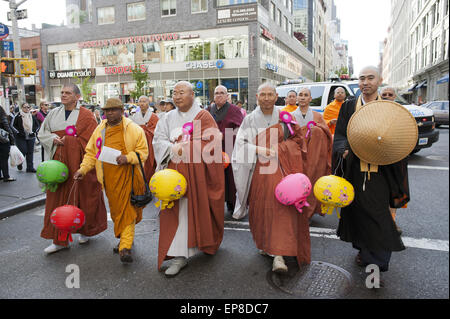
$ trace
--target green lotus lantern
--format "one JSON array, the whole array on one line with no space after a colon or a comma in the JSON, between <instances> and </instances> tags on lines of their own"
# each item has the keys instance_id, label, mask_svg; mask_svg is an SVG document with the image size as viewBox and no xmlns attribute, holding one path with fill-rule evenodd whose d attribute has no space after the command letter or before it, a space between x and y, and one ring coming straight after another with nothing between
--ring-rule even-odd
<instances>
[{"instance_id":1,"label":"green lotus lantern","mask_svg":"<svg viewBox=\"0 0 450 319\"><path fill-rule=\"evenodd\" d=\"M59 184L63 183L68 179L69 175L69 171L67 166L63 163L59 161L55 160L43 161L37 168L36 174L38 181L44 184L42 190L44 193L47 189L48 191L55 192Z\"/></svg>"}]
</instances>

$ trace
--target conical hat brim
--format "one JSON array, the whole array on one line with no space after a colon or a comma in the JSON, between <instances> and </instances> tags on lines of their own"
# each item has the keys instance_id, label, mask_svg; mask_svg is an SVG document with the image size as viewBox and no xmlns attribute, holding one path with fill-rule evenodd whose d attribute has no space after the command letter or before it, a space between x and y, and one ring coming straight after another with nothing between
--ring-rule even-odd
<instances>
[{"instance_id":1,"label":"conical hat brim","mask_svg":"<svg viewBox=\"0 0 450 319\"><path fill-rule=\"evenodd\" d=\"M379 101L378 100L366 104L358 111L353 114L347 126L347 135L348 141L352 150L358 158L368 163L378 165L388 165L400 161L409 155L413 150L417 144L418 134L417 122L410 112L406 108L399 104L394 102L385 100Z\"/></svg>"}]
</instances>

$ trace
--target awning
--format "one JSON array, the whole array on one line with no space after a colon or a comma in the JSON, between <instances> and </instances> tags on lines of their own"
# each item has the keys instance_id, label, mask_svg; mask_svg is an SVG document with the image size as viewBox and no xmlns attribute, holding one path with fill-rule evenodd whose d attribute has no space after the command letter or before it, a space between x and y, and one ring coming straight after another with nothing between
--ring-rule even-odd
<instances>
[{"instance_id":1,"label":"awning","mask_svg":"<svg viewBox=\"0 0 450 319\"><path fill-rule=\"evenodd\" d=\"M416 88L417 84L417 83L415 83L406 91L410 92L412 91Z\"/></svg>"},{"instance_id":2,"label":"awning","mask_svg":"<svg viewBox=\"0 0 450 319\"><path fill-rule=\"evenodd\" d=\"M422 82L415 88L418 89L419 89L423 87L427 87L427 81L426 80Z\"/></svg>"},{"instance_id":3,"label":"awning","mask_svg":"<svg viewBox=\"0 0 450 319\"><path fill-rule=\"evenodd\" d=\"M449 82L449 74L446 74L446 75L439 79L436 83L438 84L442 84L448 82Z\"/></svg>"}]
</instances>

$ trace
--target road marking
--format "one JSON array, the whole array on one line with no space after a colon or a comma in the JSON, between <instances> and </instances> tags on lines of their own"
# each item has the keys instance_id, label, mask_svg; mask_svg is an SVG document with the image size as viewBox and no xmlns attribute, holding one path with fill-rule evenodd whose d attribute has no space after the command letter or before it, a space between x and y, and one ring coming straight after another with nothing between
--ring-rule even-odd
<instances>
[{"instance_id":1,"label":"road marking","mask_svg":"<svg viewBox=\"0 0 450 319\"><path fill-rule=\"evenodd\" d=\"M412 165L408 165L408 168L416 169L420 169L435 170L449 170L449 167L444 167L428 166Z\"/></svg>"},{"instance_id":2,"label":"road marking","mask_svg":"<svg viewBox=\"0 0 450 319\"><path fill-rule=\"evenodd\" d=\"M405 246L411 248L416 248L430 250L435 250L440 251L449 252L449 241L447 240L430 239L424 238L420 238L402 237L402 240ZM336 230L334 229L310 227L310 236L313 237L332 239L340 239L336 234ZM250 232L250 228L225 227L225 230L245 231ZM245 222L225 221L225 224L239 225L245 226L250 224Z\"/></svg>"}]
</instances>

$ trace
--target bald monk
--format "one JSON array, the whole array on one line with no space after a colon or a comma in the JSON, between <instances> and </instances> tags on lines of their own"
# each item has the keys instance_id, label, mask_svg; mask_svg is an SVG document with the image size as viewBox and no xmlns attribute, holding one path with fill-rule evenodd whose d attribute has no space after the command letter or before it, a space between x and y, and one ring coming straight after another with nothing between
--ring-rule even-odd
<instances>
[{"instance_id":1,"label":"bald monk","mask_svg":"<svg viewBox=\"0 0 450 319\"><path fill-rule=\"evenodd\" d=\"M159 118L157 114L153 113L150 107L150 99L146 96L141 96L138 101L138 103L140 110L134 114L131 118L135 123L141 126L145 133L147 141L148 149L148 157L144 164L144 170L147 183L151 178L154 173L155 173L156 165L152 144L154 133L155 128Z\"/></svg>"},{"instance_id":2,"label":"bald monk","mask_svg":"<svg viewBox=\"0 0 450 319\"><path fill-rule=\"evenodd\" d=\"M307 151L304 155L303 163L304 165L304 174L310 179L312 186L321 177L331 174L332 137L329 129L321 114L312 110L310 104L312 100L311 91L307 88L303 88L299 91L297 100L299 106L292 114L296 119L301 129L302 133L305 138ZM302 211L310 218L316 213L321 215L321 204L314 195L312 191L307 200L310 205Z\"/></svg>"},{"instance_id":3,"label":"bald monk","mask_svg":"<svg viewBox=\"0 0 450 319\"><path fill-rule=\"evenodd\" d=\"M78 170L74 176L74 180L82 180L95 167L98 180L102 185L108 198L111 217L114 223L114 234L120 241L118 247L113 250L118 253L122 263L133 263L132 248L134 237L135 225L141 221L143 208L134 207L130 201L131 189L137 195L145 194L145 186L137 155L138 153L143 163L148 157L148 148L144 130L129 119L124 117L124 106L120 99L110 97L103 108L106 117L94 131L86 147L86 153ZM101 161L104 147L112 148L121 152L113 162Z\"/></svg>"},{"instance_id":4,"label":"bald monk","mask_svg":"<svg viewBox=\"0 0 450 319\"><path fill-rule=\"evenodd\" d=\"M291 125L294 131L292 136L285 124L280 123L280 112L275 106L278 95L274 86L269 83L264 83L258 87L257 96L258 105L254 111L246 116L238 132L232 158L232 164L240 207L236 207L233 217L239 219L245 217L248 212L250 228L255 243L261 254L273 256L272 272L288 272L284 259L285 256L295 256L299 266L309 264L311 260L310 238L308 216L298 211L294 205L285 206L278 201L274 194L274 190L283 177L295 173L303 173L304 168L302 160L306 151L306 146L300 127L295 124Z\"/></svg>"},{"instance_id":5,"label":"bald monk","mask_svg":"<svg viewBox=\"0 0 450 319\"><path fill-rule=\"evenodd\" d=\"M78 230L80 244L87 244L90 237L98 234L107 229L107 214L101 187L94 172L87 174L85 180L76 183L72 178L81 163L90 136L97 126L97 122L92 112L78 104L81 94L79 88L74 83L63 87L61 91L61 99L63 106L51 110L42 124L38 134L39 139L44 149L44 160L59 160L69 168L69 176L65 183L59 184L57 190L53 192L47 190L46 197L44 223L40 236L46 239L52 239L53 243L44 250L45 253L50 254L69 247L69 241L51 224L50 215L55 208L68 204L77 206L84 212L86 220L84 226ZM76 135L68 135L65 130L69 126L75 126Z\"/></svg>"},{"instance_id":6,"label":"bald monk","mask_svg":"<svg viewBox=\"0 0 450 319\"><path fill-rule=\"evenodd\" d=\"M286 105L282 110L282 111L293 112L297 109L297 92L294 90L290 90L287 95L286 98Z\"/></svg>"},{"instance_id":7,"label":"bald monk","mask_svg":"<svg viewBox=\"0 0 450 319\"><path fill-rule=\"evenodd\" d=\"M344 88L340 87L337 87L334 92L334 96L335 100L328 105L325 109L323 116L323 117L329 128L332 135L334 135L335 130L338 116L339 114L340 109L346 98L346 93Z\"/></svg>"}]
</instances>

